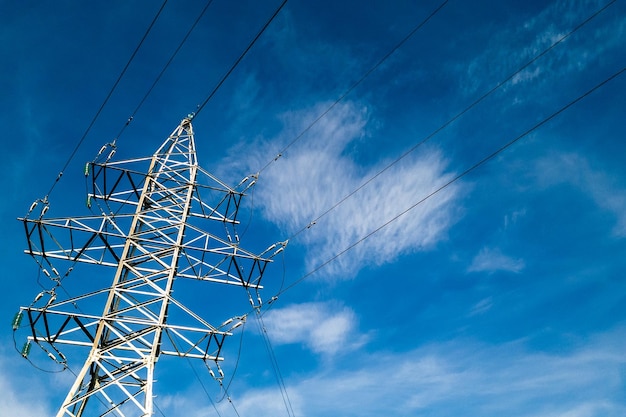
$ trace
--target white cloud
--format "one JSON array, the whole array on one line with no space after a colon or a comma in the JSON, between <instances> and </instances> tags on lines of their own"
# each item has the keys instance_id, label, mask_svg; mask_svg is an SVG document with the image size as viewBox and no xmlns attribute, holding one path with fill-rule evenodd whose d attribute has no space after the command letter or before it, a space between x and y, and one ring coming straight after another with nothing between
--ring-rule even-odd
<instances>
[{"instance_id":1,"label":"white cloud","mask_svg":"<svg viewBox=\"0 0 626 417\"><path fill-rule=\"evenodd\" d=\"M564 411L557 411L541 416L544 417L589 417L611 415L611 412L616 413L614 412L620 408L615 407L615 405L608 401L598 400L598 401L579 404L572 406L571 408Z\"/></svg>"},{"instance_id":2,"label":"white cloud","mask_svg":"<svg viewBox=\"0 0 626 417\"><path fill-rule=\"evenodd\" d=\"M357 320L354 312L348 308L335 305L331 303L305 303L290 306L280 309L272 309L267 312L264 319L265 325L271 339L275 343L281 344L302 343L314 352L323 356L333 355L341 351L351 351L364 344L365 338L357 334L356 324Z\"/></svg>"},{"instance_id":3,"label":"white cloud","mask_svg":"<svg viewBox=\"0 0 626 417\"><path fill-rule=\"evenodd\" d=\"M480 80L495 81L509 75L560 39L602 7L605 4L594 1L577 2L575 8L569 0L550 2L542 11L523 22L513 21L495 36L491 36L491 41L482 54L469 64L461 64L467 71L463 84L467 94L473 94L493 85L482 85ZM554 77L562 78L569 74L579 73L592 65L609 51L621 48L621 41L626 30L626 20L617 14L612 18L606 18L615 12L616 4L606 10L587 25L566 39L536 62L513 77L510 85L536 83L542 86L554 84ZM529 89L523 89L517 101L535 101L537 97L529 95ZM603 25L594 25L594 22L604 18ZM543 87L536 90L545 96Z\"/></svg>"},{"instance_id":4,"label":"white cloud","mask_svg":"<svg viewBox=\"0 0 626 417\"><path fill-rule=\"evenodd\" d=\"M626 408L622 401L623 379L621 371L626 363L622 347L626 339L626 333L621 329L591 338L585 344L566 353L547 353L528 350L521 341L494 346L463 340L429 345L407 353L388 353L378 352L366 357L359 356L351 365L351 370L325 369L308 378L287 381L287 388L293 403L303 414L311 417L331 414L337 416L403 416L410 415L449 416L453 415L531 417L615 417L624 415ZM257 415L272 415L276 405L266 410L262 399L267 390L251 390L244 395L242 401L255 398Z\"/></svg>"},{"instance_id":5,"label":"white cloud","mask_svg":"<svg viewBox=\"0 0 626 417\"><path fill-rule=\"evenodd\" d=\"M623 401L623 370L626 365L623 349L626 338L626 329L616 328L605 333L594 335L559 352L545 352L529 349L525 340L493 345L462 338L447 342L432 343L407 352L378 351L367 354L355 352L341 361L326 364L307 376L297 372L290 374L282 368L290 404L296 415L313 417L333 415L339 417L359 416L364 417L384 415L390 417L427 415L433 417L464 415L486 417L620 417L626 414L626 406ZM236 379L229 391L239 415L287 415L282 395L276 387L260 386L254 376L247 376L244 381ZM158 397L159 407L167 414L199 416L215 413L198 384L192 384L188 390L173 397ZM221 415L233 417L236 413L226 400L216 405Z\"/></svg>"},{"instance_id":6,"label":"white cloud","mask_svg":"<svg viewBox=\"0 0 626 417\"><path fill-rule=\"evenodd\" d=\"M527 209L525 208L520 208L522 209L514 210L512 213L505 215L504 219L504 223L503 225L505 230L514 225L527 214Z\"/></svg>"},{"instance_id":7,"label":"white cloud","mask_svg":"<svg viewBox=\"0 0 626 417\"><path fill-rule=\"evenodd\" d=\"M474 305L471 309L469 313L469 316L473 316L482 314L488 311L492 308L493 304L493 299L492 297L488 297L481 300Z\"/></svg>"},{"instance_id":8,"label":"white cloud","mask_svg":"<svg viewBox=\"0 0 626 417\"><path fill-rule=\"evenodd\" d=\"M264 416L283 416L287 415L286 408L288 405L293 411L295 416L303 416L308 415L298 407L304 402L300 397L299 392L287 390L287 397L283 397L277 389L262 389L260 390L254 390L247 393L241 399L237 399L235 403L238 413L243 416L251 416L255 415Z\"/></svg>"},{"instance_id":9,"label":"white cloud","mask_svg":"<svg viewBox=\"0 0 626 417\"><path fill-rule=\"evenodd\" d=\"M521 272L525 266L523 259L513 258L504 254L497 248L493 248L483 247L473 259L468 269L468 272L488 272L505 271L517 273Z\"/></svg>"},{"instance_id":10,"label":"white cloud","mask_svg":"<svg viewBox=\"0 0 626 417\"><path fill-rule=\"evenodd\" d=\"M255 205L261 205L264 216L290 234L296 232L324 213L386 166L390 160L379 162L373 166L362 165L357 161L358 149L367 146L368 109L349 103L337 106L323 118L281 158L264 172L255 192ZM298 241L306 243L309 253L307 264L308 269L315 268L393 218L451 179L453 174L446 172L446 162L440 152L430 149L403 159L316 222L314 226L298 236ZM461 187L455 183L418 206L351 250L348 256L342 256L324 268L324 272L330 276L350 278L365 266L382 264L394 261L399 255L432 248L446 236L446 231L455 220L456 200ZM273 139L272 143L288 143L324 110L328 104L322 104L311 109L287 113L283 118L286 127L280 139ZM267 163L260 158L268 156L266 145L257 144L264 152L247 151L254 159L243 162L251 172ZM238 149L233 160L242 158Z\"/></svg>"},{"instance_id":11,"label":"white cloud","mask_svg":"<svg viewBox=\"0 0 626 417\"><path fill-rule=\"evenodd\" d=\"M46 397L42 385L36 381L29 380L25 377L26 373L18 371L19 366L9 365L9 362L13 362L23 360L17 352L9 352L5 358L5 352L0 352L0 413L2 416L21 417L43 416L52 415L52 411L48 409L46 402ZM32 372L26 374L30 376L36 375L38 371Z\"/></svg>"},{"instance_id":12,"label":"white cloud","mask_svg":"<svg viewBox=\"0 0 626 417\"><path fill-rule=\"evenodd\" d=\"M590 197L601 208L611 213L615 218L614 235L618 237L626 237L626 189L620 184L609 173L593 168L587 158L575 153L560 153L547 156L538 160L534 171L540 186L547 187L562 183L570 183L577 187L586 195Z\"/></svg>"}]
</instances>

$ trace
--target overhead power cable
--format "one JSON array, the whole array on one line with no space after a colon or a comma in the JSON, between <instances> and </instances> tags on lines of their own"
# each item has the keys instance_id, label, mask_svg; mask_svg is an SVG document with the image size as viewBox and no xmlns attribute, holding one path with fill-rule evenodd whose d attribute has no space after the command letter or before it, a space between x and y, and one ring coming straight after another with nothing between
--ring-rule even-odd
<instances>
[{"instance_id":1,"label":"overhead power cable","mask_svg":"<svg viewBox=\"0 0 626 417\"><path fill-rule=\"evenodd\" d=\"M239 346L237 352L237 357L234 365L233 370L230 375L229 381L224 385L220 380L220 384L223 389L223 394L221 398L215 402L220 403L226 398L230 398L229 391L238 369L242 354L243 341L245 330L246 321L244 319L242 328L240 332Z\"/></svg>"},{"instance_id":2,"label":"overhead power cable","mask_svg":"<svg viewBox=\"0 0 626 417\"><path fill-rule=\"evenodd\" d=\"M318 221L327 215L377 178L416 150L422 145L437 135L488 97L515 78L519 74L525 70L592 20L618 0L612 0L604 6L596 11L568 32L557 39L545 49L530 59L515 71L484 93L471 103L432 132L419 141L409 149L342 198L333 205L289 237L289 240L291 240L309 228ZM299 135L292 143L298 139L325 115L333 107L331 106Z\"/></svg>"},{"instance_id":3,"label":"overhead power cable","mask_svg":"<svg viewBox=\"0 0 626 417\"><path fill-rule=\"evenodd\" d=\"M222 417L214 401L208 391L208 390L205 385L202 381L197 371L196 370L188 357L186 357L189 366L193 372L196 379L200 385L206 396L210 402L218 417Z\"/></svg>"},{"instance_id":4,"label":"overhead power cable","mask_svg":"<svg viewBox=\"0 0 626 417\"><path fill-rule=\"evenodd\" d=\"M623 67L588 90L540 121L524 132L481 159L436 189L367 234L351 244L299 278L295 281L277 293L275 297L279 296L329 264L341 256L345 254L386 227L443 190L479 167L483 165L522 139L546 124L582 100L626 72L626 67Z\"/></svg>"},{"instance_id":5,"label":"overhead power cable","mask_svg":"<svg viewBox=\"0 0 626 417\"><path fill-rule=\"evenodd\" d=\"M230 75L243 59L269 26L279 13L286 4L288 0L284 0L260 30L247 47L224 75L218 83L208 95L206 99L199 105L195 112L196 115L201 111L215 94Z\"/></svg>"},{"instance_id":6,"label":"overhead power cable","mask_svg":"<svg viewBox=\"0 0 626 417\"><path fill-rule=\"evenodd\" d=\"M390 51L386 54L373 66L368 70L316 118L290 142L271 160L258 171L261 173L280 158L286 151L298 141L313 127L322 119L358 86L386 61L394 53L403 45L420 29L440 11L449 1L445 0L423 20L410 31L402 40L392 47Z\"/></svg>"},{"instance_id":7,"label":"overhead power cable","mask_svg":"<svg viewBox=\"0 0 626 417\"><path fill-rule=\"evenodd\" d=\"M116 139L120 137L128 126L134 119L135 116L154 89L168 68L184 45L195 28L198 24L213 1L214 0L209 0L183 38L152 84L136 107L131 114L126 122L117 135Z\"/></svg>"},{"instance_id":8,"label":"overhead power cable","mask_svg":"<svg viewBox=\"0 0 626 417\"><path fill-rule=\"evenodd\" d=\"M279 367L277 359L264 323L259 308L255 309L257 319L257 323L269 356L270 362L273 369L285 408L289 417L295 417L295 415L286 387L282 374Z\"/></svg>"},{"instance_id":9,"label":"overhead power cable","mask_svg":"<svg viewBox=\"0 0 626 417\"><path fill-rule=\"evenodd\" d=\"M102 103L75 147L60 171L45 197L45 200L51 193L74 157L101 113L129 67L150 32L158 19L168 0L164 0L164 1L145 32L139 43L133 52Z\"/></svg>"},{"instance_id":10,"label":"overhead power cable","mask_svg":"<svg viewBox=\"0 0 626 417\"><path fill-rule=\"evenodd\" d=\"M166 417L162 410L160 408L155 402L154 405L154 406L161 415L161 416Z\"/></svg>"}]
</instances>

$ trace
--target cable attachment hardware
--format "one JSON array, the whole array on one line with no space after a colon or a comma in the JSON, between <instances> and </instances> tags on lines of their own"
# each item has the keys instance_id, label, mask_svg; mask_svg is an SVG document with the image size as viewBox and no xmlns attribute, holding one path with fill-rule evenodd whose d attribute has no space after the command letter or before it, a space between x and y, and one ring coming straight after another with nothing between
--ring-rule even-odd
<instances>
[{"instance_id":1,"label":"cable attachment hardware","mask_svg":"<svg viewBox=\"0 0 626 417\"><path fill-rule=\"evenodd\" d=\"M27 340L24 344L20 352L22 357L26 359L28 356L32 347L31 342L30 340Z\"/></svg>"},{"instance_id":2,"label":"cable attachment hardware","mask_svg":"<svg viewBox=\"0 0 626 417\"><path fill-rule=\"evenodd\" d=\"M258 290L256 292L256 301L254 300L252 295L249 289L247 287L246 289L248 296L249 302L251 306L257 313L258 314L263 305L263 302Z\"/></svg>"},{"instance_id":3,"label":"cable attachment hardware","mask_svg":"<svg viewBox=\"0 0 626 417\"><path fill-rule=\"evenodd\" d=\"M60 274L57 269L53 266L52 265L48 259L46 259L48 265L52 273L47 270L43 265L38 262L39 264L40 269L43 274L57 285L60 285L62 278ZM63 277L66 277L70 272L74 268L70 267Z\"/></svg>"},{"instance_id":4,"label":"cable attachment hardware","mask_svg":"<svg viewBox=\"0 0 626 417\"><path fill-rule=\"evenodd\" d=\"M116 143L116 139L115 139L111 142L106 144L101 147L93 161L90 163L88 163L85 169L85 176L88 176L87 166L88 166L97 162L100 158L109 149L111 149L108 154L104 161L104 163L108 162L114 155L116 153L117 147Z\"/></svg>"},{"instance_id":5,"label":"cable attachment hardware","mask_svg":"<svg viewBox=\"0 0 626 417\"><path fill-rule=\"evenodd\" d=\"M285 240L285 241L275 243L270 246L258 256L264 256L268 253L275 249L277 246L278 248L267 258L270 259L274 257L280 253L285 250L285 249L288 244L289 240Z\"/></svg>"},{"instance_id":6,"label":"cable attachment hardware","mask_svg":"<svg viewBox=\"0 0 626 417\"><path fill-rule=\"evenodd\" d=\"M12 322L12 327L13 331L17 330L21 325L21 324L23 317L23 311L20 309L15 315Z\"/></svg>"},{"instance_id":7,"label":"cable attachment hardware","mask_svg":"<svg viewBox=\"0 0 626 417\"><path fill-rule=\"evenodd\" d=\"M233 188L237 189L238 188L245 183L248 182L247 186L241 191L242 194L255 185L259 177L259 173L258 172L255 174L251 174L240 181L240 183L235 187ZM252 181L248 180L252 179Z\"/></svg>"},{"instance_id":8,"label":"cable attachment hardware","mask_svg":"<svg viewBox=\"0 0 626 417\"><path fill-rule=\"evenodd\" d=\"M223 371L217 362L215 362L215 365L219 376L215 374L215 373L211 367L207 364L207 368L212 378L213 378L221 384L219 385L221 385L225 375Z\"/></svg>"},{"instance_id":9,"label":"cable attachment hardware","mask_svg":"<svg viewBox=\"0 0 626 417\"><path fill-rule=\"evenodd\" d=\"M50 289L52 290L48 290L42 291L35 297L30 306L34 306L38 301L42 299L45 294L46 296L46 294L50 296L48 300L43 308L47 308L51 305L56 301L57 296L55 288Z\"/></svg>"},{"instance_id":10,"label":"cable attachment hardware","mask_svg":"<svg viewBox=\"0 0 626 417\"><path fill-rule=\"evenodd\" d=\"M29 218L32 212L36 209L40 202L42 204L42 208L39 214L38 218L41 219L46 212L47 212L49 208L49 203L48 198L46 195L44 198L35 200L31 205L24 219L25 220Z\"/></svg>"},{"instance_id":11,"label":"cable attachment hardware","mask_svg":"<svg viewBox=\"0 0 626 417\"><path fill-rule=\"evenodd\" d=\"M243 317L235 317L235 318L237 321L234 325L227 330L227 333L230 333L236 329L244 325L247 317L245 316L241 316Z\"/></svg>"}]
</instances>

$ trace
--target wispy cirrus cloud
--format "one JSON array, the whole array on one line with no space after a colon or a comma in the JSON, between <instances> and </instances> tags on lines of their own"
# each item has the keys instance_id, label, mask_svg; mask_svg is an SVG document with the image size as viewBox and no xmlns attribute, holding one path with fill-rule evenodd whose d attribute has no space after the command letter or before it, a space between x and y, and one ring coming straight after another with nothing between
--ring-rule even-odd
<instances>
[{"instance_id":1,"label":"wispy cirrus cloud","mask_svg":"<svg viewBox=\"0 0 626 417\"><path fill-rule=\"evenodd\" d=\"M450 180L453 176L442 153L432 148L408 156L390 168L357 192L353 192L384 168L391 161L381 156L381 162L367 165L359 162L359 147L367 147L368 125L370 116L367 108L353 103L346 103L337 106L316 124L293 146L263 173L255 195L255 205L260 205L266 219L276 224L287 233L294 233L310 225L311 227L298 236L298 242L305 243L309 254L306 267L312 269L327 261L388 222L386 226L351 249L349 255L340 257L325 267L324 271L328 276L350 278L365 266L380 265L393 261L403 254L432 249L437 243L446 238L446 232L458 217L458 198L463 188L460 183L453 184L390 223L390 221ZM328 104L320 104L307 109L291 112L283 116L285 128L278 142L285 143L293 139L321 113ZM264 163L258 152L248 151L246 155L253 155L243 163L251 173ZM232 161L241 165L241 153L235 150ZM262 140L252 147L259 149L267 148L266 142Z\"/></svg>"},{"instance_id":2,"label":"wispy cirrus cloud","mask_svg":"<svg viewBox=\"0 0 626 417\"><path fill-rule=\"evenodd\" d=\"M490 310L493 306L493 297L487 297L483 299L482 299L472 306L471 310L470 310L469 314L470 318L472 316L483 314Z\"/></svg>"},{"instance_id":3,"label":"wispy cirrus cloud","mask_svg":"<svg viewBox=\"0 0 626 417\"><path fill-rule=\"evenodd\" d=\"M534 171L536 180L541 187L549 187L564 183L572 184L587 196L591 198L597 206L613 215L615 220L613 231L614 236L622 238L626 236L626 188L607 172L592 166L588 158L574 152L563 152L561 153L553 153L537 160Z\"/></svg>"},{"instance_id":4,"label":"wispy cirrus cloud","mask_svg":"<svg viewBox=\"0 0 626 417\"><path fill-rule=\"evenodd\" d=\"M283 374L288 395L285 399L276 387L259 385L251 375L243 383L236 378L230 390L234 407L224 401L216 405L221 415L287 415L285 402L289 402L296 415L314 417L332 415L343 417L358 415L366 417L384 415L392 417L407 415L441 417L464 415L487 417L509 416L514 417L622 417L626 411L622 400L624 383L623 371L626 361L622 348L626 340L626 330L622 327L616 327L606 332L595 334L571 344L569 348L555 352L530 349L526 339L494 344L461 338L443 342L433 342L406 352L378 351L367 353L355 352L340 362L331 362L309 374ZM196 383L186 391L162 397L157 401L164 414L199 416L214 413L213 408Z\"/></svg>"},{"instance_id":5,"label":"wispy cirrus cloud","mask_svg":"<svg viewBox=\"0 0 626 417\"><path fill-rule=\"evenodd\" d=\"M264 320L267 331L274 343L282 344L301 343L314 352L323 356L333 355L340 351L351 351L361 346L366 340L366 336L358 334L356 314L348 308L328 302L318 303L295 304L279 309L273 309L268 311Z\"/></svg>"},{"instance_id":6,"label":"wispy cirrus cloud","mask_svg":"<svg viewBox=\"0 0 626 417\"><path fill-rule=\"evenodd\" d=\"M620 370L626 363L621 347L626 339L624 329L615 329L607 333L594 336L569 352L551 353L528 350L523 340L497 345L489 345L467 340L457 340L445 343L436 343L401 354L376 352L366 358L361 356L344 370L326 369L308 377L287 380L287 387L294 406L309 416L335 415L352 416L357 409L360 416L375 416L383 414L389 416L421 415L438 416L461 415L531 417L539 416L562 417L620 417L626 410L621 402L623 379ZM276 401L266 411L260 398L280 398L279 394L266 389L258 390L252 389L242 396L240 410L268 415L277 408Z\"/></svg>"},{"instance_id":7,"label":"wispy cirrus cloud","mask_svg":"<svg viewBox=\"0 0 626 417\"><path fill-rule=\"evenodd\" d=\"M572 7L571 1L554 1L542 11L522 22L516 22L492 38L490 43L476 59L467 66L465 92L471 94L490 86L481 85L480 80L492 80L492 84L515 71L528 61L537 56L551 45L565 37L567 34L608 3L593 0L577 2L577 7ZM565 74L573 74L582 72L609 51L621 47L623 35L626 31L626 20L618 14L610 15L617 6L613 5L572 35L567 37L557 46L539 60L515 75L510 81L510 85L523 85L533 82L540 82L542 86L553 83L555 77L563 78ZM517 100L535 100L529 96L528 89ZM503 41L510 48L502 48ZM604 18L602 24L593 24Z\"/></svg>"},{"instance_id":8,"label":"wispy cirrus cloud","mask_svg":"<svg viewBox=\"0 0 626 417\"><path fill-rule=\"evenodd\" d=\"M501 249L495 248L483 247L473 259L468 269L468 272L487 272L506 271L516 273L521 272L525 266L524 259L508 256L501 252Z\"/></svg>"},{"instance_id":9,"label":"wispy cirrus cloud","mask_svg":"<svg viewBox=\"0 0 626 417\"><path fill-rule=\"evenodd\" d=\"M17 366L11 366L9 363L21 360L17 352L8 352L0 351L0 413L2 416L21 417L27 417L51 415L52 411L48 407L47 401L43 385L35 381L29 381L24 377L24 373L19 371ZM24 389L27 385L30 389Z\"/></svg>"}]
</instances>

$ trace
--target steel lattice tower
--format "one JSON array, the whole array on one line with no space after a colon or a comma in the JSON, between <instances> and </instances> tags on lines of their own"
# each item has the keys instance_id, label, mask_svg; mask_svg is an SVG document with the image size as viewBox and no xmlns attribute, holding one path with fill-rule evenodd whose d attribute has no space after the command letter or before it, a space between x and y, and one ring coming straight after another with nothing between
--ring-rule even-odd
<instances>
[{"instance_id":1,"label":"steel lattice tower","mask_svg":"<svg viewBox=\"0 0 626 417\"><path fill-rule=\"evenodd\" d=\"M84 174L91 177L87 205L100 211L100 215L46 219L47 201L40 205L39 217L34 218L35 204L23 220L28 240L27 253L33 256L53 284L51 288L39 294L31 305L20 310L18 322L26 316L30 333L22 355L27 356L31 341L42 347L52 359L67 364L59 345L66 344L91 348L88 356L56 417L105 416L151 416L153 412L153 385L155 365L161 355L172 355L217 363L225 339L244 317L233 317L217 327L210 324L173 297L173 286L176 279L193 279L240 286L258 291L263 273L271 257L283 249L287 242L273 245L259 256L241 249L234 227L237 223L237 213L243 193L254 183L254 178L246 178L235 188L229 187L198 166L190 117L186 117L151 157L112 162L110 158L88 164ZM77 262L115 267L115 274L111 286L77 297L57 301L58 288ZM79 302L85 305L105 305L101 313L89 313L75 308ZM205 226L217 224L222 228L224 237L207 232ZM52 262L62 262L69 267L65 273L59 273ZM173 324L174 317L185 322Z\"/></svg>"}]
</instances>

